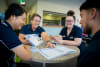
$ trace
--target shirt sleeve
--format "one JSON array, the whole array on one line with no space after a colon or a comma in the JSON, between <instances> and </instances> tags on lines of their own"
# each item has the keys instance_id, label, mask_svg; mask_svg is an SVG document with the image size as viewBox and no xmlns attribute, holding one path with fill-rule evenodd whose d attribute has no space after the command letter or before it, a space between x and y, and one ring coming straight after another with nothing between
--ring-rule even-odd
<instances>
[{"instance_id":1,"label":"shirt sleeve","mask_svg":"<svg viewBox=\"0 0 100 67\"><path fill-rule=\"evenodd\" d=\"M21 34L25 34L26 30L25 32L26 26L23 26L20 31Z\"/></svg>"},{"instance_id":2,"label":"shirt sleeve","mask_svg":"<svg viewBox=\"0 0 100 67\"><path fill-rule=\"evenodd\" d=\"M39 27L38 29L39 33L39 37L41 37L41 33L46 31L43 29L45 28Z\"/></svg>"},{"instance_id":3,"label":"shirt sleeve","mask_svg":"<svg viewBox=\"0 0 100 67\"><path fill-rule=\"evenodd\" d=\"M73 37L78 38L82 38L82 29L78 27L78 28L75 29L75 36Z\"/></svg>"},{"instance_id":4,"label":"shirt sleeve","mask_svg":"<svg viewBox=\"0 0 100 67\"><path fill-rule=\"evenodd\" d=\"M41 27L40 27L36 30L41 34L43 32L45 32L45 30Z\"/></svg>"},{"instance_id":5,"label":"shirt sleeve","mask_svg":"<svg viewBox=\"0 0 100 67\"><path fill-rule=\"evenodd\" d=\"M59 34L59 35L63 36L64 34L64 27Z\"/></svg>"},{"instance_id":6,"label":"shirt sleeve","mask_svg":"<svg viewBox=\"0 0 100 67\"><path fill-rule=\"evenodd\" d=\"M6 47L11 50L12 49L22 44L19 39L17 35L13 30L9 29L4 29L0 31L0 39L5 47Z\"/></svg>"},{"instance_id":7,"label":"shirt sleeve","mask_svg":"<svg viewBox=\"0 0 100 67\"><path fill-rule=\"evenodd\" d=\"M41 32L45 32L44 28L41 27Z\"/></svg>"}]
</instances>

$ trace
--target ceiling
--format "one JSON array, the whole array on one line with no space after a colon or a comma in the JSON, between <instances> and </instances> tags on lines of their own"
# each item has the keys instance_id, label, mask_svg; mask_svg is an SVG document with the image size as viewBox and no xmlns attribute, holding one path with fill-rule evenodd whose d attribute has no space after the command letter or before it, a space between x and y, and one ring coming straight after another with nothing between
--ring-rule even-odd
<instances>
[{"instance_id":1,"label":"ceiling","mask_svg":"<svg viewBox=\"0 0 100 67\"><path fill-rule=\"evenodd\" d=\"M74 5L78 5L79 7L79 3L80 4L84 1L86 0L41 0L39 1L46 1L54 3L62 4L62 5L66 4L70 4L70 3ZM34 4L35 3L38 1L40 0L25 0L24 0L26 3L27 4L22 7L24 7L26 11L30 10ZM12 3L18 3L18 0L6 0L6 1L8 5Z\"/></svg>"},{"instance_id":2,"label":"ceiling","mask_svg":"<svg viewBox=\"0 0 100 67\"><path fill-rule=\"evenodd\" d=\"M53 3L63 5L70 5L74 7L75 6L80 7L78 6L86 0L40 0L38 1L43 1Z\"/></svg>"},{"instance_id":3,"label":"ceiling","mask_svg":"<svg viewBox=\"0 0 100 67\"><path fill-rule=\"evenodd\" d=\"M54 16L66 16L66 14L62 13L55 12L47 11L43 11L43 14L46 15L50 15L50 14Z\"/></svg>"},{"instance_id":4,"label":"ceiling","mask_svg":"<svg viewBox=\"0 0 100 67\"><path fill-rule=\"evenodd\" d=\"M26 4L21 7L25 8L26 11L30 10L32 7L33 5L34 7L34 2L35 4L37 0L24 0ZM12 3L18 3L18 0L6 0L6 1L8 5Z\"/></svg>"}]
</instances>

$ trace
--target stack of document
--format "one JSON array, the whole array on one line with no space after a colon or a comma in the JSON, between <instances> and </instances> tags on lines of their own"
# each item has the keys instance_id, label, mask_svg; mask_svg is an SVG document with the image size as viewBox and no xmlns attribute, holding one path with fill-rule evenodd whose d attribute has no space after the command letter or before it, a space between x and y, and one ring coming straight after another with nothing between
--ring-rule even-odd
<instances>
[{"instance_id":1,"label":"stack of document","mask_svg":"<svg viewBox=\"0 0 100 67\"><path fill-rule=\"evenodd\" d=\"M30 49L31 53L39 52L41 50L36 47L31 46Z\"/></svg>"},{"instance_id":2,"label":"stack of document","mask_svg":"<svg viewBox=\"0 0 100 67\"><path fill-rule=\"evenodd\" d=\"M24 36L26 37L24 38L28 39L32 46L38 46L44 43L44 42L40 37L39 38L37 34L29 34Z\"/></svg>"},{"instance_id":3,"label":"stack of document","mask_svg":"<svg viewBox=\"0 0 100 67\"><path fill-rule=\"evenodd\" d=\"M76 50L71 49L62 45L56 45L56 47L54 48L48 48L40 49L40 53L46 58L49 60L52 59L62 56L69 54L76 53Z\"/></svg>"}]
</instances>

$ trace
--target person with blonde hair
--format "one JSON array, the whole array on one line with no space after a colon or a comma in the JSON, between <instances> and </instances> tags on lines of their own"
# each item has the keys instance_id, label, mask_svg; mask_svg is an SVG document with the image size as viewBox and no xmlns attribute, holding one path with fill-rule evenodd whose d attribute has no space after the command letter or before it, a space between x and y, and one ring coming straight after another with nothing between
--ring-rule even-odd
<instances>
[{"instance_id":1,"label":"person with blonde hair","mask_svg":"<svg viewBox=\"0 0 100 67\"><path fill-rule=\"evenodd\" d=\"M40 24L41 16L38 14L33 14L30 20L31 24L30 24L23 26L20 32L19 37L20 41L25 45L29 45L30 43L25 37L25 35L30 34L37 34L39 36L37 37L42 37L43 40L47 43L47 47L51 47L52 48L56 46L50 42L50 39L46 32L43 28L39 26Z\"/></svg>"}]
</instances>

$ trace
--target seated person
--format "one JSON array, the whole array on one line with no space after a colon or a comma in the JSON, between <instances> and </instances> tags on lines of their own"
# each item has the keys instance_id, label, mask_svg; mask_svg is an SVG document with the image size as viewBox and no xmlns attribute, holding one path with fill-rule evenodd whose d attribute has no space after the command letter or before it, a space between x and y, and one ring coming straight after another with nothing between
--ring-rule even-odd
<instances>
[{"instance_id":1,"label":"seated person","mask_svg":"<svg viewBox=\"0 0 100 67\"><path fill-rule=\"evenodd\" d=\"M57 36L60 37L60 39L57 39L56 37L53 36L52 39L55 40L58 44L71 45L71 46L80 46L81 43L82 41L82 30L81 29L73 24L75 23L75 16L72 15L75 13L73 11L69 11L66 17L66 15L65 24L66 24L66 27L63 28L60 33L61 36ZM62 38L62 39L61 39Z\"/></svg>"},{"instance_id":2,"label":"seated person","mask_svg":"<svg viewBox=\"0 0 100 67\"><path fill-rule=\"evenodd\" d=\"M23 26L20 32L19 37L20 41L25 45L31 44L30 43L26 38L25 40L25 35L30 34L37 34L40 38L41 36L43 40L47 43L47 47L54 47L55 45L50 42L50 39L47 34L43 28L39 26L40 24L41 16L37 14L33 14L31 18L31 24L30 24Z\"/></svg>"},{"instance_id":3,"label":"seated person","mask_svg":"<svg viewBox=\"0 0 100 67\"><path fill-rule=\"evenodd\" d=\"M3 67L1 66L6 67L12 67L14 63L14 54L15 54L23 60L26 61L30 61L32 60L32 56L31 52L27 50L27 47L26 50L20 41L18 37L14 31L16 30L20 30L22 26L24 23L24 21L26 17L26 13L24 9L19 5L15 3L13 3L10 5L9 6L5 12L5 22L1 22L0 25L0 67Z\"/></svg>"}]
</instances>

